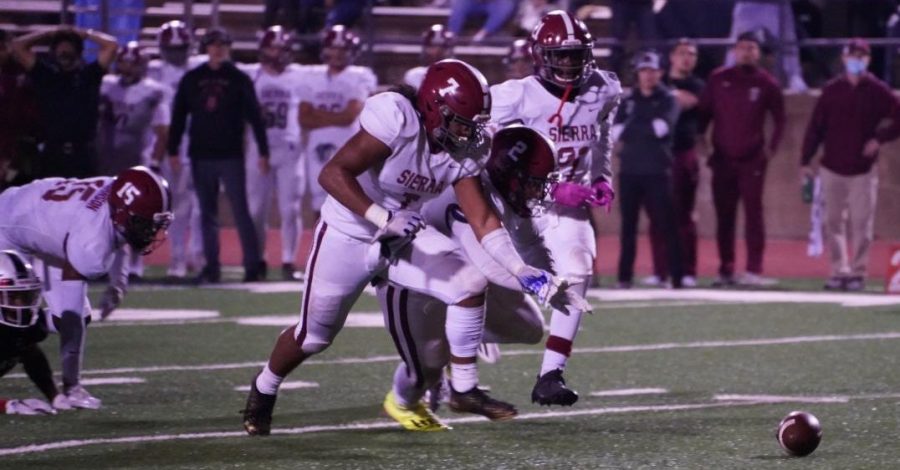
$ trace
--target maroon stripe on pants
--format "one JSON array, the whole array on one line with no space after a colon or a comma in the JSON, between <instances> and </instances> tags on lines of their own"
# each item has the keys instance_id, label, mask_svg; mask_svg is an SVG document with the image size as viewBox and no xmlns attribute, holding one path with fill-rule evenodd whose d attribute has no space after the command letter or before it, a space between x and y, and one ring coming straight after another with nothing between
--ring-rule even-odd
<instances>
[{"instance_id":1,"label":"maroon stripe on pants","mask_svg":"<svg viewBox=\"0 0 900 470\"><path fill-rule=\"evenodd\" d=\"M418 358L417 351L414 340L409 327L408 316L408 297L409 291L406 289L401 289L400 296L400 319L402 331L409 350L413 368L416 374L416 388L421 389L423 385L424 379Z\"/></svg>"},{"instance_id":2,"label":"maroon stripe on pants","mask_svg":"<svg viewBox=\"0 0 900 470\"><path fill-rule=\"evenodd\" d=\"M307 323L309 300L312 291L311 287L313 281L316 263L323 239L327 229L327 224L323 221L321 224L321 228L315 240L311 256L306 275L307 277L302 301L301 322L301 329L296 339L298 345L301 349L307 333Z\"/></svg>"},{"instance_id":3,"label":"maroon stripe on pants","mask_svg":"<svg viewBox=\"0 0 900 470\"><path fill-rule=\"evenodd\" d=\"M402 360L407 366L407 376L409 376L410 370L410 362L408 361L401 344L400 336L395 323L395 309L394 311L395 288L389 285L387 288L386 300L388 323L388 328L395 346Z\"/></svg>"}]
</instances>

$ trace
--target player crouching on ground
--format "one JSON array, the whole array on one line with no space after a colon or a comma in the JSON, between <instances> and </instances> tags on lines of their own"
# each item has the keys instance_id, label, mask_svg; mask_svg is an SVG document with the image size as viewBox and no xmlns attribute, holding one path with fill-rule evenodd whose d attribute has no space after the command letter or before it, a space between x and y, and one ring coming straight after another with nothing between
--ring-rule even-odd
<instances>
[{"instance_id":1,"label":"player crouching on ground","mask_svg":"<svg viewBox=\"0 0 900 470\"><path fill-rule=\"evenodd\" d=\"M22 364L29 378L47 398L47 402L37 398L21 399L9 399L0 397L0 414L19 414L24 415L55 414L57 410L72 409L65 396L59 392L53 380L51 368L45 355L38 344L47 337L46 317L40 308L41 300L41 280L36 276L32 267L21 255L11 250L0 251L0 376L4 375L18 364Z\"/></svg>"},{"instance_id":2,"label":"player crouching on ground","mask_svg":"<svg viewBox=\"0 0 900 470\"><path fill-rule=\"evenodd\" d=\"M440 299L447 307L447 333L451 363L451 409L480 414L495 420L511 419L518 413L513 405L493 399L478 387L476 352L482 338L486 279L460 253L455 243L434 229L427 229L419 212L424 203L439 196L443 190L452 187L464 213L484 250L519 281L526 291L546 299L558 286L550 273L526 264L515 250L512 240L484 195L478 176L488 150L482 129L492 101L484 75L466 63L450 59L431 65L416 96L408 86L398 92L381 93L368 99L360 118L361 129L325 166L318 180L329 194L325 202L308 265L299 324L282 332L264 370L253 380L244 413L244 429L251 435L268 435L277 391L284 377L307 358L326 349L340 331L351 308L365 287L378 276L398 285Z\"/></svg>"},{"instance_id":3,"label":"player crouching on ground","mask_svg":"<svg viewBox=\"0 0 900 470\"><path fill-rule=\"evenodd\" d=\"M79 384L87 326L90 320L91 309L87 294L87 280L98 278L108 273L115 262L121 263L126 243L136 252L147 254L160 244L172 217L168 184L145 167L134 167L114 177L79 179L48 178L35 181L27 185L7 190L0 195L0 213L5 214L0 224L0 250L11 249L35 258L43 264L44 296L48 306L48 328L59 333L63 391L73 407L95 409L101 407L101 401L90 394ZM112 282L123 289L127 282L127 270L122 270Z\"/></svg>"},{"instance_id":4,"label":"player crouching on ground","mask_svg":"<svg viewBox=\"0 0 900 470\"><path fill-rule=\"evenodd\" d=\"M431 396L430 411L421 401L426 391L440 384L443 369L449 362L449 353L444 325L447 310L438 300L388 283L380 283L377 291L388 328L403 361L394 374L393 385L384 402L384 410L409 431L435 431L448 429L431 411L436 408L435 393ZM493 137L490 156L481 178L484 192L509 233L516 250L526 262L541 269L552 271L552 258L531 218L543 213L559 176L555 173L556 152L552 142L537 131L517 125L499 130ZM467 258L489 281L486 297L486 319L484 340L493 343L516 343L537 344L543 336L544 324L541 310L523 290L519 283L482 248L462 213L452 192L448 191L424 207L422 213L426 224L458 243ZM590 305L574 291L563 288L550 302L555 308L570 314L582 314L590 310ZM450 408L455 408L451 397Z\"/></svg>"}]
</instances>

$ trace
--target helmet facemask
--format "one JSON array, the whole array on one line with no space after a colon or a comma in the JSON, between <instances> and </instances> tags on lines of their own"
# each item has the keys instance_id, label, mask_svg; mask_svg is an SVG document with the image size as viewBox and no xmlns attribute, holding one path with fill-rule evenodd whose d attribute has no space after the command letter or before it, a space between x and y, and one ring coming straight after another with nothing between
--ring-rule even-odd
<instances>
[{"instance_id":1,"label":"helmet facemask","mask_svg":"<svg viewBox=\"0 0 900 470\"><path fill-rule=\"evenodd\" d=\"M127 243L135 250L139 252L143 255L147 255L160 246L166 237L167 230L173 219L173 214L170 212L155 213L152 220L146 217L131 213L127 215L125 223L120 232Z\"/></svg>"},{"instance_id":2,"label":"helmet facemask","mask_svg":"<svg viewBox=\"0 0 900 470\"><path fill-rule=\"evenodd\" d=\"M546 212L552 189L560 180L559 172L553 172L544 177L539 177L527 174L525 170L518 170L515 177L509 179L506 191L501 195L518 215L524 217L538 217Z\"/></svg>"},{"instance_id":3,"label":"helmet facemask","mask_svg":"<svg viewBox=\"0 0 900 470\"><path fill-rule=\"evenodd\" d=\"M593 52L590 46L578 42L574 45L566 45L551 48L538 46L535 48L540 48L544 65L544 78L560 86L570 86L579 87L588 75L587 71L593 65Z\"/></svg>"},{"instance_id":4,"label":"helmet facemask","mask_svg":"<svg viewBox=\"0 0 900 470\"><path fill-rule=\"evenodd\" d=\"M483 114L475 116L474 120L467 119L452 111L446 104L442 104L439 109L442 116L442 125L433 132L435 142L454 158L463 158L468 155L474 153L476 149L485 142L485 126L490 116Z\"/></svg>"},{"instance_id":5,"label":"helmet facemask","mask_svg":"<svg viewBox=\"0 0 900 470\"><path fill-rule=\"evenodd\" d=\"M11 327L18 328L27 328L34 325L38 320L41 301L41 285L39 281L35 279L33 284L10 287L0 286L0 324Z\"/></svg>"},{"instance_id":6,"label":"helmet facemask","mask_svg":"<svg viewBox=\"0 0 900 470\"><path fill-rule=\"evenodd\" d=\"M259 60L260 62L269 66L279 73L282 73L292 61L292 52L289 46L283 45L274 45L261 49L259 53Z\"/></svg>"}]
</instances>

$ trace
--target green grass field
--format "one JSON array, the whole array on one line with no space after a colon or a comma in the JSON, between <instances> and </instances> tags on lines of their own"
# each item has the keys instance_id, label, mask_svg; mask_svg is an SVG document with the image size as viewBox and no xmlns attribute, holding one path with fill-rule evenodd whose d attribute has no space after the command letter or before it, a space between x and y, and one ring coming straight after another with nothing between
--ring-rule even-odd
<instances>
[{"instance_id":1,"label":"green grass field","mask_svg":"<svg viewBox=\"0 0 900 470\"><path fill-rule=\"evenodd\" d=\"M102 379L132 383L87 385L104 403L103 409L40 417L0 416L0 468L367 468L675 468L698 469L790 468L831 469L898 468L900 458L900 298L869 294L824 298L791 289L815 286L801 281L781 288L780 297L766 298L766 292L744 292L719 300L699 290L684 298L660 291L596 291L596 313L584 321L566 377L582 398L573 408L540 408L528 402L540 359L540 346L504 345L500 363L482 366L481 379L496 395L520 406L520 419L497 424L440 410L455 428L447 433L419 434L402 431L380 412L397 359L388 333L379 327L347 327L332 348L287 378L288 382L306 381L306 387L283 390L276 408L274 436L252 439L243 435L239 416L246 394L234 388L247 385L269 351L285 317L268 326L246 325L248 317L297 315L299 292L253 293L238 289L161 289L137 286L125 301L124 309L185 309L208 317L194 320L128 321L128 313L90 328L84 378L91 381ZM806 459L785 457L773 436L780 418L796 408L810 411L820 419L825 433L819 449ZM0 381L0 396L26 397L40 395L18 369ZM354 311L372 313L377 309L373 298L365 294ZM43 345L56 369L55 336Z\"/></svg>"}]
</instances>

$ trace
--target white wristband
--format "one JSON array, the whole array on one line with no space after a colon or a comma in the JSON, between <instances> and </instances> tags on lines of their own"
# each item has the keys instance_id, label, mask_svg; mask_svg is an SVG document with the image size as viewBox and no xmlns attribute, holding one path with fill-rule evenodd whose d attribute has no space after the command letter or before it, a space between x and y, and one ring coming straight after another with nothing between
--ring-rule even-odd
<instances>
[{"instance_id":1,"label":"white wristband","mask_svg":"<svg viewBox=\"0 0 900 470\"><path fill-rule=\"evenodd\" d=\"M518 277L519 273L526 267L526 264L516 250L512 241L507 231L501 227L484 236L480 242L485 251L499 264L514 276Z\"/></svg>"},{"instance_id":2,"label":"white wristband","mask_svg":"<svg viewBox=\"0 0 900 470\"><path fill-rule=\"evenodd\" d=\"M375 225L379 229L383 229L387 224L391 213L386 209L377 204L374 203L369 206L364 215L365 219Z\"/></svg>"}]
</instances>

